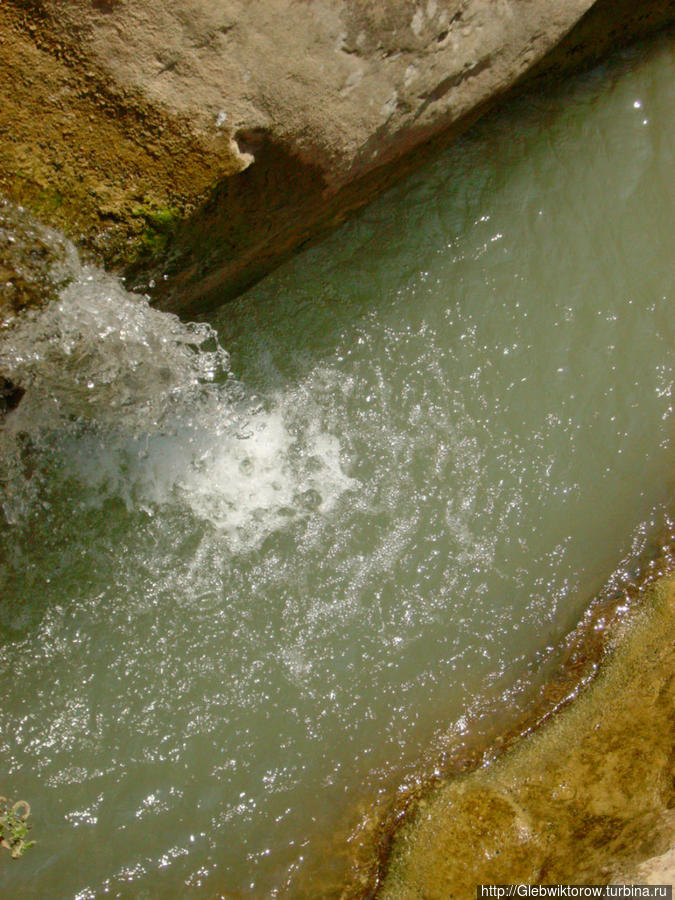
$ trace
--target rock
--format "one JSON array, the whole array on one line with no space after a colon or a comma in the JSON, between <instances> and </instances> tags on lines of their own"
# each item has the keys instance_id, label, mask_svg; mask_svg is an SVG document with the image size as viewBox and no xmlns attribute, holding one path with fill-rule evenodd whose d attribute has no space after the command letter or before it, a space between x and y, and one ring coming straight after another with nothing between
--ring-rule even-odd
<instances>
[{"instance_id":1,"label":"rock","mask_svg":"<svg viewBox=\"0 0 675 900\"><path fill-rule=\"evenodd\" d=\"M613 879L614 883L661 885L671 885L675 883L675 810L671 808L663 816L659 824L663 836L663 840L668 849L656 856L652 856L642 861L639 865L627 868L622 868L613 873Z\"/></svg>"},{"instance_id":2,"label":"rock","mask_svg":"<svg viewBox=\"0 0 675 900\"><path fill-rule=\"evenodd\" d=\"M0 341L7 329L11 328L25 311L41 306L54 299L70 279L75 250L61 236L37 223L24 209L15 207L0 198ZM24 394L24 389L0 373L0 420L18 406Z\"/></svg>"},{"instance_id":3,"label":"rock","mask_svg":"<svg viewBox=\"0 0 675 900\"><path fill-rule=\"evenodd\" d=\"M655 583L635 618L614 641L613 650L602 666L599 677L571 704L489 766L444 781L428 792L423 801L410 809L395 832L376 897L388 900L415 898L474 898L479 883L595 884L640 883L668 883L672 882L675 786L673 780L675 621L675 579L671 576Z\"/></svg>"},{"instance_id":4,"label":"rock","mask_svg":"<svg viewBox=\"0 0 675 900\"><path fill-rule=\"evenodd\" d=\"M637 870L634 877L633 883L638 883L654 885L666 885L675 883L675 845L670 850L658 857L653 857L642 864Z\"/></svg>"},{"instance_id":5,"label":"rock","mask_svg":"<svg viewBox=\"0 0 675 900\"><path fill-rule=\"evenodd\" d=\"M4 415L17 407L25 393L24 389L15 385L8 379L0 375L0 421Z\"/></svg>"},{"instance_id":6,"label":"rock","mask_svg":"<svg viewBox=\"0 0 675 900\"><path fill-rule=\"evenodd\" d=\"M0 8L0 26L5 37L0 52L0 81L6 101L0 111L0 187L96 252L108 266L123 267L139 283L155 282L154 299L162 307L192 315L235 295L309 241L331 229L425 159L436 143L453 138L534 67L541 77L549 54L579 21L582 31L553 61L556 72L577 66L612 46L673 18L673 1L636 4L606 0L498 0L389 0L366 4L360 0L246 3L234 0L9 0Z\"/></svg>"},{"instance_id":7,"label":"rock","mask_svg":"<svg viewBox=\"0 0 675 900\"><path fill-rule=\"evenodd\" d=\"M0 198L0 331L9 326L16 316L24 310L42 305L57 295L59 290L66 286L71 276L71 258L75 251L60 235L36 222L24 209L15 207Z\"/></svg>"}]
</instances>

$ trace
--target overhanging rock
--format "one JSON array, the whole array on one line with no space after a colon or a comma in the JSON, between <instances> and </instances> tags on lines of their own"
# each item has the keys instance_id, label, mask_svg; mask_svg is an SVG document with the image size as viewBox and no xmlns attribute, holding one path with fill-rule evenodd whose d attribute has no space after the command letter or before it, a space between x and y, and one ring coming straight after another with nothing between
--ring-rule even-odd
<instances>
[{"instance_id":1,"label":"overhanging rock","mask_svg":"<svg viewBox=\"0 0 675 900\"><path fill-rule=\"evenodd\" d=\"M575 0L380 0L259 0L6 0L0 13L0 85L8 101L0 112L0 188L95 252L108 266L124 269L162 307L193 316L237 294L306 243L331 229L425 159L436 145L455 136L529 73L574 68L616 45L674 19L675 3Z\"/></svg>"}]
</instances>

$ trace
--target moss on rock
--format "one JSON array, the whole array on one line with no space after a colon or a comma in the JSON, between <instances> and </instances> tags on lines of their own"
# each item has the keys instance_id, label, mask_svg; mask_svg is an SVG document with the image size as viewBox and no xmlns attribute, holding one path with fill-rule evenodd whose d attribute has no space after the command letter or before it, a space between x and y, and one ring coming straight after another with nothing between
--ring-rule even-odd
<instances>
[{"instance_id":1,"label":"moss on rock","mask_svg":"<svg viewBox=\"0 0 675 900\"><path fill-rule=\"evenodd\" d=\"M64 231L83 249L111 268L121 269L131 261L156 262L165 252L179 221L201 203L218 180L240 170L242 163L223 138L201 135L186 123L134 91L117 84L86 55L86 48L56 32L39 5L11 1L0 5L0 91L4 99L0 107L0 192L17 204L24 205L45 222Z\"/></svg>"}]
</instances>

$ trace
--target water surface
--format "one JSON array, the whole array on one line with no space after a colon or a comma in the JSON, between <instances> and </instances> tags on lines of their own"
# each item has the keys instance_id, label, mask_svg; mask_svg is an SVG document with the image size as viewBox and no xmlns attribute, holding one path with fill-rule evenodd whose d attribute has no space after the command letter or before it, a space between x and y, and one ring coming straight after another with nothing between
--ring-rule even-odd
<instances>
[{"instance_id":1,"label":"water surface","mask_svg":"<svg viewBox=\"0 0 675 900\"><path fill-rule=\"evenodd\" d=\"M663 525L671 496L673 353L673 55L663 41L589 75L554 96L524 98L510 111L488 120L414 179L377 203L333 238L284 267L213 319L224 351L208 325L187 326L150 308L111 279L72 260L74 279L57 304L9 335L0 352L0 369L28 386L28 393L1 433L4 524L0 534L0 661L4 690L0 721L3 792L31 801L40 845L0 876L6 892L34 898L196 898L323 894L340 861L323 853L337 827L398 782L431 741L466 734L491 709L508 710L514 692L544 676L558 644L608 578L629 577L646 542Z\"/></svg>"}]
</instances>

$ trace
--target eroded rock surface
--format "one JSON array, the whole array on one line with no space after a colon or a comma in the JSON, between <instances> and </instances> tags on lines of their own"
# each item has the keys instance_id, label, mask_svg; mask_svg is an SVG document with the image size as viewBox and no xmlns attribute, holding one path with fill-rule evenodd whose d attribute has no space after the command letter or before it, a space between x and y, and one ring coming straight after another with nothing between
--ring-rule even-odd
<instances>
[{"instance_id":1,"label":"eroded rock surface","mask_svg":"<svg viewBox=\"0 0 675 900\"><path fill-rule=\"evenodd\" d=\"M118 85L136 90L168 111L187 118L201 134L233 140L241 149L243 164L254 161L257 141L266 133L321 170L328 186L343 183L451 122L491 94L504 89L569 30L592 4L592 0L518 3L511 0L439 0L377 2L313 0L291 3L281 0L253 3L234 0L160 0L96 2L45 0L41 5L66 36L74 33Z\"/></svg>"},{"instance_id":2,"label":"eroded rock surface","mask_svg":"<svg viewBox=\"0 0 675 900\"><path fill-rule=\"evenodd\" d=\"M153 288L158 304L192 315L241 291L306 242L326 232L421 162L432 140L455 136L532 69L540 71L551 50L580 22L581 33L554 62L558 70L577 65L612 46L674 17L674 3L654 0L638 5L606 0L438 0L365 2L361 0L267 0L255 3L232 0L7 0L0 9L0 85L7 100L0 112L0 188L66 231L113 266L127 265L129 275Z\"/></svg>"},{"instance_id":3,"label":"eroded rock surface","mask_svg":"<svg viewBox=\"0 0 675 900\"><path fill-rule=\"evenodd\" d=\"M396 836L386 878L377 897L395 900L475 897L477 883L667 883L673 872L673 837L675 702L675 582L672 578L655 586L636 623L618 642L617 649L592 687L542 730L522 742L492 766L450 780L420 801Z\"/></svg>"}]
</instances>

